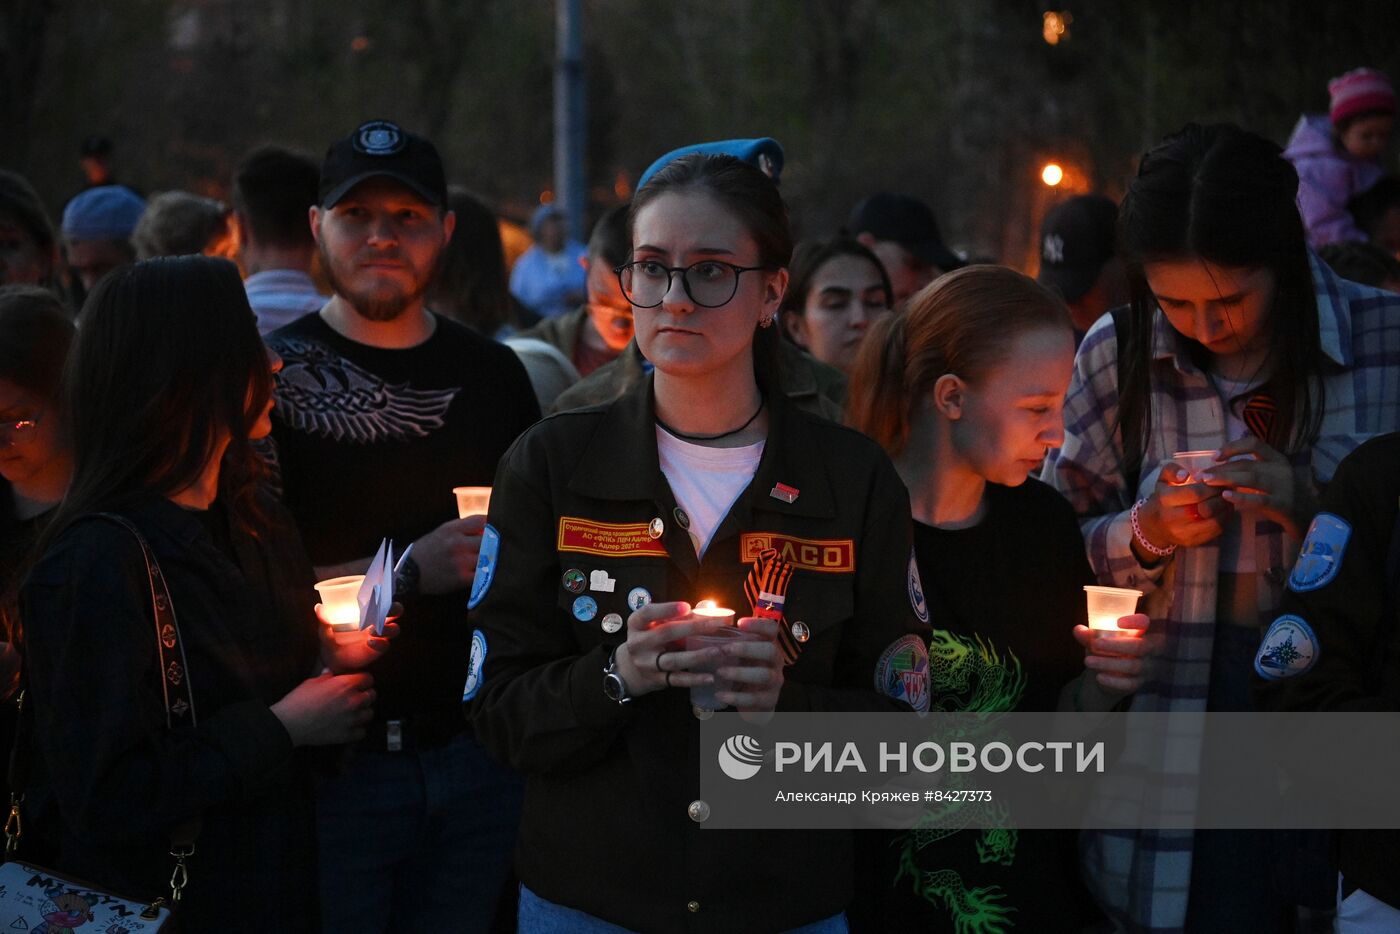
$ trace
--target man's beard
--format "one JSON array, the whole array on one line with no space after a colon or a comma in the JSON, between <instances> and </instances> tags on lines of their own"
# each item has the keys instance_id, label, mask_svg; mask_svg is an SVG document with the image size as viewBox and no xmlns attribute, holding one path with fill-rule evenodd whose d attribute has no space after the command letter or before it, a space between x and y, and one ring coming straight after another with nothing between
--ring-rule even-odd
<instances>
[{"instance_id":1,"label":"man's beard","mask_svg":"<svg viewBox=\"0 0 1400 934\"><path fill-rule=\"evenodd\" d=\"M393 283L372 292L355 291L349 282L340 277L331 258L322 250L322 265L334 293L342 298L364 319L376 322L390 322L396 320L410 307L422 299L434 279L439 257L435 257L429 267L433 272L415 281L414 287L408 291L402 291Z\"/></svg>"}]
</instances>

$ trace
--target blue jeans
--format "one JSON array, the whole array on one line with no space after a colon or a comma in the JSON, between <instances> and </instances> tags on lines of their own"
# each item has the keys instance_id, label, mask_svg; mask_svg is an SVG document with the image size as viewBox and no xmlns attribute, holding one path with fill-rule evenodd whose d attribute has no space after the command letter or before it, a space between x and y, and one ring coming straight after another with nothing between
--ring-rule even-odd
<instances>
[{"instance_id":1,"label":"blue jeans","mask_svg":"<svg viewBox=\"0 0 1400 934\"><path fill-rule=\"evenodd\" d=\"M344 772L321 788L317 803L323 931L330 932L430 931L488 932L509 867L523 796L523 778L493 761L471 735L463 734L441 747L415 752L388 753L362 750L350 760Z\"/></svg>"},{"instance_id":2,"label":"blue jeans","mask_svg":"<svg viewBox=\"0 0 1400 934\"><path fill-rule=\"evenodd\" d=\"M521 884L519 901L518 934L636 934L629 930L578 910L547 901ZM848 934L849 930L844 912L832 917L791 930L786 934Z\"/></svg>"}]
</instances>

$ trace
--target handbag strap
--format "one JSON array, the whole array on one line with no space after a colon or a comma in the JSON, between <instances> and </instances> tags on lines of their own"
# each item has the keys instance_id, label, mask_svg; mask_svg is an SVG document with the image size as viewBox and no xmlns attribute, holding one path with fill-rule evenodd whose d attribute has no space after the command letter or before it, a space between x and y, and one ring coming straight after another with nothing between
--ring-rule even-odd
<instances>
[{"instance_id":1,"label":"handbag strap","mask_svg":"<svg viewBox=\"0 0 1400 934\"><path fill-rule=\"evenodd\" d=\"M146 538L130 520L116 513L102 512L91 516L113 522L128 530L138 542L146 566L153 616L167 729L193 729L197 722L195 707L189 684L188 665L172 600L160 567ZM22 686L18 701L18 723L10 756L8 773L11 792L11 809L4 828L6 838L5 859L14 857L22 832L20 809L29 772L29 746L26 735L25 692ZM203 822L198 815L175 826L170 832L171 854L177 861L171 881L172 892L171 903L178 903L188 879L186 861L192 853Z\"/></svg>"},{"instance_id":2,"label":"handbag strap","mask_svg":"<svg viewBox=\"0 0 1400 934\"><path fill-rule=\"evenodd\" d=\"M146 566L154 616L157 649L161 672L167 727L172 730L179 728L193 728L197 722L193 699L189 689L187 662L172 601L158 563L145 537L127 518L114 513L103 512L94 515L124 527L135 537L141 549Z\"/></svg>"}]
</instances>

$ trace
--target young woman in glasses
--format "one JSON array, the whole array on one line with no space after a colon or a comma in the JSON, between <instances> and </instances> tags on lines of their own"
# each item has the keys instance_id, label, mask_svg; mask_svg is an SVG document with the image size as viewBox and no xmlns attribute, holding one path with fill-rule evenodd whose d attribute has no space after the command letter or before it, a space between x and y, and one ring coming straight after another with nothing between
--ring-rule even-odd
<instances>
[{"instance_id":1,"label":"young woman in glasses","mask_svg":"<svg viewBox=\"0 0 1400 934\"><path fill-rule=\"evenodd\" d=\"M655 373L611 405L562 413L535 426L518 441L499 467L472 601L476 628L466 694L481 741L529 777L518 854L521 930L640 931L683 929L698 918L726 932L843 931L852 887L851 834L704 830L711 808L699 795L698 729L709 708L691 707L690 687L714 689L716 702L756 719L778 711L927 709L927 624L911 601L908 497L887 458L870 439L797 410L776 391L774 318L787 284L791 241L785 205L767 175L729 156L686 156L671 163L638 192L631 211L632 260L618 270L623 291L635 307L637 339ZM760 638L725 649L688 650L685 637L717 628L690 615L693 604L708 599L736 611L739 628Z\"/></svg>"}]
</instances>

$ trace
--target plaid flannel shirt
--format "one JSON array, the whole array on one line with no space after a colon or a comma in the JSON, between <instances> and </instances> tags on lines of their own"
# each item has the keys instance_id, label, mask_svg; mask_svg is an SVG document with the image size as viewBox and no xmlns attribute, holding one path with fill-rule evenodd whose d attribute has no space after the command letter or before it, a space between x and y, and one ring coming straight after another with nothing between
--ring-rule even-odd
<instances>
[{"instance_id":1,"label":"plaid flannel shirt","mask_svg":"<svg viewBox=\"0 0 1400 934\"><path fill-rule=\"evenodd\" d=\"M1121 433L1117 431L1117 340L1111 315L1102 317L1088 333L1078 353L1064 411L1065 441L1047 460L1042 478L1066 495L1080 518L1090 562L1101 584L1143 589L1153 630L1166 633L1164 650L1148 664L1131 710L1148 712L1205 711L1217 605L1218 542L1182 550L1156 568L1144 569L1131 550L1130 507L1152 491L1162 467L1175 451L1217 449L1229 441L1222 403L1206 374L1191 362L1186 343L1159 310L1154 314L1150 387L1153 422L1136 490L1127 489ZM1295 470L1316 488L1328 483L1342 458L1369 437L1400 429L1400 296L1340 279L1315 256L1310 256L1324 355L1325 407L1317 443L1293 458ZM1138 932L1181 931L1185 920L1192 854L1191 831L1092 831L1083 838L1084 867L1091 887L1119 930ZM1278 524L1261 520L1254 540L1262 624L1272 618L1299 545ZM1161 811L1189 812L1195 802L1189 776L1182 776L1182 790ZM1161 765L1162 750L1131 750L1147 770Z\"/></svg>"}]
</instances>

